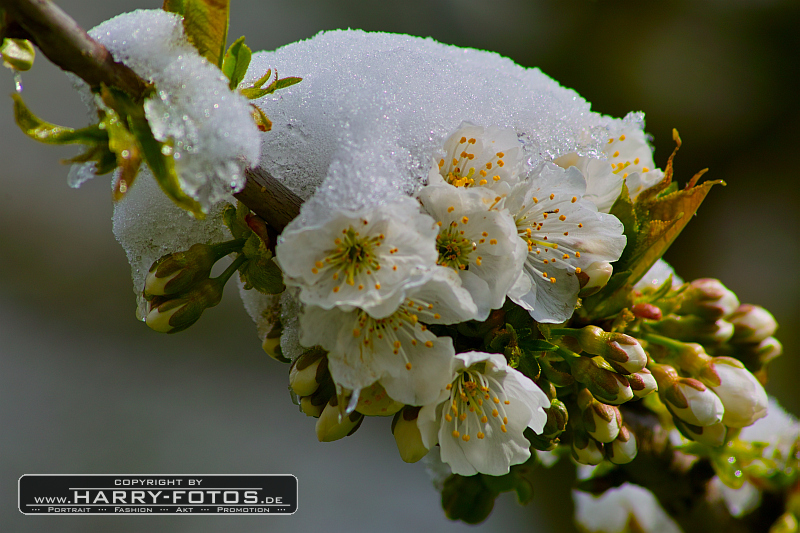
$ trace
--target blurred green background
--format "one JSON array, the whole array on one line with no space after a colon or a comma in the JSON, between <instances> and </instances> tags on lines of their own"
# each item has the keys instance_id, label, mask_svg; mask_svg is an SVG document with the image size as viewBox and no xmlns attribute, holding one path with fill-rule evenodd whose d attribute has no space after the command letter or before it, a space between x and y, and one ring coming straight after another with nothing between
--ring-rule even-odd
<instances>
[{"instance_id":1,"label":"blurred green background","mask_svg":"<svg viewBox=\"0 0 800 533\"><path fill-rule=\"evenodd\" d=\"M222 303L189 332L170 337L155 333L136 321L127 260L111 234L109 179L100 177L76 191L66 187L66 168L58 164L76 151L36 145L13 126L10 98L0 109L2 129L0 199L0 531L312 531L317 529L363 531L462 531L468 526L446 521L422 465L405 465L397 456L388 420L369 420L355 436L330 444L316 443L313 420L296 411L286 391L287 368L266 357L232 286ZM271 49L327 29L347 27L430 36L442 42L497 51L524 66L535 66L588 99L596 111L620 117L632 110L646 111L647 131L655 136L655 160L662 169L672 149L671 128L679 129L684 143L676 161L676 177L683 183L699 170L709 167L708 179L725 179L729 186L715 189L666 257L684 278L718 277L744 301L768 307L778 319L786 354L772 365L768 390L792 413L800 412L798 388L798 310L798 183L800 1L710 0L662 2L563 0L408 0L394 3L365 0L233 0L230 36L246 35L252 49ZM299 477L299 511L292 517L119 517L24 517L16 511L16 479L26 473L293 473ZM533 504L523 509L505 494L481 530L570 531L569 466L542 472ZM40 56L32 72L23 76L25 100L34 112L52 122L77 126L86 122L86 111L65 77ZM58 3L86 29L125 10L160 7L159 0L63 0ZM3 71L0 81L9 93L14 89L11 73Z\"/></svg>"}]
</instances>

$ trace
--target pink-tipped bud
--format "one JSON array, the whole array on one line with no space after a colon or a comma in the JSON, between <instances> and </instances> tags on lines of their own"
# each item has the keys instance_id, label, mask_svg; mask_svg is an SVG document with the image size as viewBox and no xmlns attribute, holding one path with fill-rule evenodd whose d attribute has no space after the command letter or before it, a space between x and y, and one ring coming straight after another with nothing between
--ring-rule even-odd
<instances>
[{"instance_id":1,"label":"pink-tipped bud","mask_svg":"<svg viewBox=\"0 0 800 533\"><path fill-rule=\"evenodd\" d=\"M629 382L634 396L637 398L642 398L653 392L658 390L658 384L650 371L646 367L638 372L627 376Z\"/></svg>"},{"instance_id":2,"label":"pink-tipped bud","mask_svg":"<svg viewBox=\"0 0 800 533\"><path fill-rule=\"evenodd\" d=\"M740 304L736 295L722 284L719 280L705 278L692 281L684 292L682 303L677 313L684 315L694 315L710 321L715 321L726 317L734 312Z\"/></svg>"},{"instance_id":3,"label":"pink-tipped bud","mask_svg":"<svg viewBox=\"0 0 800 533\"><path fill-rule=\"evenodd\" d=\"M582 412L582 420L587 433L596 440L602 443L607 443L613 441L619 433L622 422L622 418L618 408L596 401L588 389L584 389L579 393L578 400L578 404Z\"/></svg>"},{"instance_id":4,"label":"pink-tipped bud","mask_svg":"<svg viewBox=\"0 0 800 533\"><path fill-rule=\"evenodd\" d=\"M594 262L580 272L576 275L579 281L581 287L580 292L580 297L586 297L596 293L607 284L613 272L613 268L611 264L607 262Z\"/></svg>"},{"instance_id":5,"label":"pink-tipped bud","mask_svg":"<svg viewBox=\"0 0 800 533\"><path fill-rule=\"evenodd\" d=\"M658 383L660 397L673 415L693 425L704 427L720 422L724 413L723 404L714 392L696 379L679 377L675 369L666 365L653 365L652 372Z\"/></svg>"},{"instance_id":6,"label":"pink-tipped bud","mask_svg":"<svg viewBox=\"0 0 800 533\"><path fill-rule=\"evenodd\" d=\"M748 304L742 304L727 320L732 323L734 327L734 333L732 338L732 342L737 343L755 343L760 342L774 334L777 329L778 324L772 314L762 307Z\"/></svg>"},{"instance_id":7,"label":"pink-tipped bud","mask_svg":"<svg viewBox=\"0 0 800 533\"><path fill-rule=\"evenodd\" d=\"M610 462L620 465L630 463L636 456L638 452L637 444L635 436L627 427L623 425L614 441L605 445L606 456Z\"/></svg>"},{"instance_id":8,"label":"pink-tipped bud","mask_svg":"<svg viewBox=\"0 0 800 533\"><path fill-rule=\"evenodd\" d=\"M602 462L605 455L603 446L591 437L584 431L577 430L573 434L572 453L573 458L579 463L589 465L596 465Z\"/></svg>"},{"instance_id":9,"label":"pink-tipped bud","mask_svg":"<svg viewBox=\"0 0 800 533\"><path fill-rule=\"evenodd\" d=\"M701 379L709 386L720 399L724 407L724 414L722 421L726 426L739 428L749 426L762 417L766 416L768 403L767 395L762 385L758 381L753 374L748 371L740 361L725 357L715 357Z\"/></svg>"}]
</instances>

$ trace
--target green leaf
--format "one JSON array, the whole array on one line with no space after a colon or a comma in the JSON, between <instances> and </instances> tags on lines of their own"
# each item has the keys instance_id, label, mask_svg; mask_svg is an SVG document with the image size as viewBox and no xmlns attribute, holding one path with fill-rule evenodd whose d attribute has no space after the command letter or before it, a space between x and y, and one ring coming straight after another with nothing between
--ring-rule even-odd
<instances>
[{"instance_id":1,"label":"green leaf","mask_svg":"<svg viewBox=\"0 0 800 533\"><path fill-rule=\"evenodd\" d=\"M35 54L35 50L31 42L25 39L5 38L0 46L0 55L2 55L3 65L11 69L19 71L28 71L33 65Z\"/></svg>"},{"instance_id":2,"label":"green leaf","mask_svg":"<svg viewBox=\"0 0 800 533\"><path fill-rule=\"evenodd\" d=\"M225 54L222 65L222 70L225 75L230 81L229 86L231 90L235 90L241 82L245 75L251 59L252 54L250 48L244 43L246 37L242 36L231 45Z\"/></svg>"},{"instance_id":3,"label":"green leaf","mask_svg":"<svg viewBox=\"0 0 800 533\"><path fill-rule=\"evenodd\" d=\"M289 87L302 81L302 78L296 77L290 77L279 79L277 79L278 74L276 70L275 77L276 78L267 88L262 88L262 86L269 78L271 70L266 73L266 75L258 80L251 87L240 90L242 94L249 99L257 99L275 92L275 91Z\"/></svg>"},{"instance_id":4,"label":"green leaf","mask_svg":"<svg viewBox=\"0 0 800 533\"><path fill-rule=\"evenodd\" d=\"M107 144L98 143L90 146L82 153L70 159L63 161L63 163L85 163L95 161L94 175L102 175L112 172L117 166L117 162L116 155L110 151Z\"/></svg>"},{"instance_id":5,"label":"green leaf","mask_svg":"<svg viewBox=\"0 0 800 533\"><path fill-rule=\"evenodd\" d=\"M541 339L520 339L517 344L522 348L529 351L536 352L555 351L558 347L545 340Z\"/></svg>"},{"instance_id":6,"label":"green leaf","mask_svg":"<svg viewBox=\"0 0 800 533\"><path fill-rule=\"evenodd\" d=\"M34 115L27 107L19 94L15 93L11 95L14 100L14 111L16 123L25 134L31 138L40 142L57 145L70 144L86 144L91 145L108 142L108 134L97 124L76 130L68 127L60 126L45 122Z\"/></svg>"},{"instance_id":7,"label":"green leaf","mask_svg":"<svg viewBox=\"0 0 800 533\"><path fill-rule=\"evenodd\" d=\"M213 64L221 67L224 55L229 21L229 8L230 0L165 0L163 7L165 11L176 13L183 16L183 26L188 39L203 57Z\"/></svg>"}]
</instances>

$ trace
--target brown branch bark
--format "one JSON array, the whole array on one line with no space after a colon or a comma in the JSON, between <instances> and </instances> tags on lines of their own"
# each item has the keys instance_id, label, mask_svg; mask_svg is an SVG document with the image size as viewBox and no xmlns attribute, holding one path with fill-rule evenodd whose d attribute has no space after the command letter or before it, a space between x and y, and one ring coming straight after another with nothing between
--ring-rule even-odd
<instances>
[{"instance_id":1,"label":"brown branch bark","mask_svg":"<svg viewBox=\"0 0 800 533\"><path fill-rule=\"evenodd\" d=\"M5 36L30 39L49 60L62 69L72 72L84 80L93 88L99 88L101 84L118 88L136 99L142 98L149 84L127 66L114 61L109 51L93 39L65 12L48 0L0 0L0 7L6 10ZM235 196L279 233L298 214L302 200L262 168L246 170L247 181L244 189Z\"/></svg>"}]
</instances>

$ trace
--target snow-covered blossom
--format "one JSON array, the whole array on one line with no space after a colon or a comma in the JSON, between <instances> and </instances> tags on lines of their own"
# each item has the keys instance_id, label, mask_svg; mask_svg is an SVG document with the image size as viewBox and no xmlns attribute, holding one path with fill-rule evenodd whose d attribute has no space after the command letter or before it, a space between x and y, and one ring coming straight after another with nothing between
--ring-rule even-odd
<instances>
[{"instance_id":1,"label":"snow-covered blossom","mask_svg":"<svg viewBox=\"0 0 800 533\"><path fill-rule=\"evenodd\" d=\"M500 194L507 193L518 181L522 165L521 146L516 134L512 129L493 126L486 128L465 122L448 138L444 145L444 156L430 169L428 185L436 184L442 181L456 187L481 187L488 188Z\"/></svg>"},{"instance_id":2,"label":"snow-covered blossom","mask_svg":"<svg viewBox=\"0 0 800 533\"><path fill-rule=\"evenodd\" d=\"M430 449L438 442L441 449L441 459L450 466L454 473L467 476L477 474L502 475L508 473L511 465L522 463L530 457L529 443L522 433L528 427L540 434L548 417L543 408L550 406L548 398L530 379L509 366L502 355L477 352L469 352L456 355L454 379L442 390L437 401L424 406L419 413L418 424L425 447Z\"/></svg>"},{"instance_id":3,"label":"snow-covered blossom","mask_svg":"<svg viewBox=\"0 0 800 533\"><path fill-rule=\"evenodd\" d=\"M327 221L312 225L291 225L283 232L276 250L277 260L284 271L287 285L300 286L300 298L303 303L330 309L339 306L359 307L374 317L383 318L394 312L405 297L407 290L425 282L437 260L435 244L436 230L433 221L426 215L419 212L418 204L411 199L402 197L379 208L368 208L355 212L342 210L333 212Z\"/></svg>"},{"instance_id":4,"label":"snow-covered blossom","mask_svg":"<svg viewBox=\"0 0 800 533\"><path fill-rule=\"evenodd\" d=\"M553 164L542 164L530 177L513 188L503 204L515 220L519 236L526 242L528 250L522 274L509 295L517 304L527 309L536 321L548 323L561 323L571 316L577 300L580 285L576 274L594 262L612 262L619 259L626 243L622 223L614 216L598 212L594 204L581 199L585 191L585 180L576 168L565 170Z\"/></svg>"},{"instance_id":5,"label":"snow-covered blossom","mask_svg":"<svg viewBox=\"0 0 800 533\"><path fill-rule=\"evenodd\" d=\"M643 130L638 125L625 127L618 136L609 138L603 149L606 160L585 156L580 156L576 151L557 158L554 162L563 168L576 167L586 179L587 187L585 197L593 202L601 212L608 212L621 192L623 181L627 184L630 197L634 199L644 190L658 183L663 177L663 172L655 167L652 155L652 150L647 143Z\"/></svg>"},{"instance_id":6,"label":"snow-covered blossom","mask_svg":"<svg viewBox=\"0 0 800 533\"><path fill-rule=\"evenodd\" d=\"M470 189L441 184L425 186L419 193L419 198L425 210L436 221L439 233L436 240L439 265L453 269L459 274L464 288L468 290L478 308L477 320L486 320L491 309L502 307L509 289L519 276L527 250L526 244L518 238L515 223L505 210L498 209L494 193L482 187Z\"/></svg>"},{"instance_id":7,"label":"snow-covered blossom","mask_svg":"<svg viewBox=\"0 0 800 533\"><path fill-rule=\"evenodd\" d=\"M468 293L460 287L460 280L453 270L442 267L435 267L432 278L424 285L410 292L396 311L386 317L376 318L361 309L323 308L309 305L305 307L300 319L301 343L306 346L320 345L328 351L328 366L334 381L345 388L359 390L379 381L392 399L411 405L423 405L434 401L452 376L451 365L455 351L450 337L436 337L425 324L447 324L465 321L474 316L476 309Z\"/></svg>"},{"instance_id":8,"label":"snow-covered blossom","mask_svg":"<svg viewBox=\"0 0 800 533\"><path fill-rule=\"evenodd\" d=\"M115 60L123 63L147 81L154 83L157 92L144 102L146 117L156 139L163 142L171 141L176 172L183 191L200 202L204 210L242 188L245 182L244 168L258 163L261 137L253 120L248 100L230 89L228 80L217 67L203 58L186 38L180 16L160 10L140 10L118 16L90 30L89 34L107 48ZM71 173L71 184L77 186L91 175L91 169L85 165Z\"/></svg>"}]
</instances>

